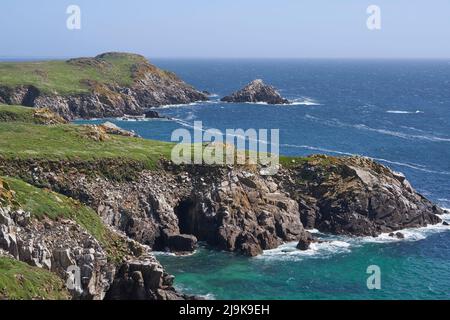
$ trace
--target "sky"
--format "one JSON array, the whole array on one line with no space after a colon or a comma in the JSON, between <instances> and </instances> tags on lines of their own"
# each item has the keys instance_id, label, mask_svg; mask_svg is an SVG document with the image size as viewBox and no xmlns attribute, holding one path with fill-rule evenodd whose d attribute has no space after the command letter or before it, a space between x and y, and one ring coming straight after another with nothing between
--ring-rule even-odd
<instances>
[{"instance_id":1,"label":"sky","mask_svg":"<svg viewBox=\"0 0 450 320\"><path fill-rule=\"evenodd\" d=\"M28 0L0 0L0 57L66 57L89 56L108 51L122 51L139 53L151 58L450 58L450 0L240 0ZM66 13L68 5L78 5L81 10L81 29L69 30L66 23L70 15ZM366 11L371 4L380 7L381 30L369 30L366 23L369 15Z\"/></svg>"}]
</instances>

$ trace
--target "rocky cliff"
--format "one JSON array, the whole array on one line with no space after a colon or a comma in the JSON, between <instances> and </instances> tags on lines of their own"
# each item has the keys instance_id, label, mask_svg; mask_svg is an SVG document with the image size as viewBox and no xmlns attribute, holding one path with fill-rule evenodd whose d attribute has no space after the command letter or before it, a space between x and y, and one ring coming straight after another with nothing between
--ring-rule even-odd
<instances>
[{"instance_id":1,"label":"rocky cliff","mask_svg":"<svg viewBox=\"0 0 450 320\"><path fill-rule=\"evenodd\" d=\"M163 160L158 170L142 170L135 177L128 181L107 178L99 171L95 174L95 165L91 164L88 173L83 164L73 162L31 161L10 163L0 162L3 172L19 174L27 181L41 187L50 188L58 192L79 200L95 210L106 223L122 231L131 238L156 250L166 250L178 252L195 250L197 240L205 241L217 249L239 252L245 255L253 256L261 254L263 250L272 249L287 241L302 241L305 250L313 239L306 229L316 228L323 232L356 236L373 236L406 228L441 223L439 216L444 212L415 191L404 176L366 158L337 158L322 156L315 156L283 169L273 177L261 175L256 167L178 166Z\"/></svg>"},{"instance_id":2,"label":"rocky cliff","mask_svg":"<svg viewBox=\"0 0 450 320\"><path fill-rule=\"evenodd\" d=\"M264 83L261 79L258 79L253 81L246 86L242 89L232 94L221 99L221 101L225 102L236 103L257 103L261 102L269 104L289 104L289 101L281 96L276 90L275 88L271 86Z\"/></svg>"},{"instance_id":3,"label":"rocky cliff","mask_svg":"<svg viewBox=\"0 0 450 320\"><path fill-rule=\"evenodd\" d=\"M178 78L175 74L159 69L151 64L142 56L124 53L105 53L92 58L81 58L64 61L51 61L35 63L0 64L0 103L38 107L47 107L66 119L83 118L116 117L126 114L133 115L142 115L146 109L163 105L188 103L207 100L207 95L198 91ZM23 78L23 73L28 76Z\"/></svg>"},{"instance_id":4,"label":"rocky cliff","mask_svg":"<svg viewBox=\"0 0 450 320\"><path fill-rule=\"evenodd\" d=\"M73 276L66 271L72 266L79 268L82 281L78 287L69 289L70 297L78 299L187 299L172 288L173 277L167 274L152 254L152 249L182 253L195 251L198 241L204 241L214 248L254 257L289 241L298 241L299 250L306 250L316 239L307 231L314 228L326 233L360 236L375 236L408 228L441 223L440 216L444 211L416 192L403 175L369 159L361 157L333 157L318 155L305 158L282 158L278 173L270 177L263 174L264 168L258 165L176 165L169 160L172 144L141 139L128 132L107 124L96 126L78 126L66 124L48 110L35 110L31 108L0 106L0 255L53 273L65 282ZM0 280L0 297L4 295Z\"/></svg>"},{"instance_id":5,"label":"rocky cliff","mask_svg":"<svg viewBox=\"0 0 450 320\"><path fill-rule=\"evenodd\" d=\"M62 279L72 299L94 300L105 299L138 299L142 300L169 299L183 299L188 297L176 293L172 286L173 277L169 276L148 249L107 227L102 227L93 215L89 215L90 210L61 195L36 189L17 180L10 180L13 185L0 178L0 258L21 261L30 266L49 271ZM3 283L0 278L0 296L6 299L11 298L7 289L10 282ZM24 277L24 281L28 280L22 270L8 269L12 277ZM15 298L45 298L30 296L33 292L24 292L24 296L19 296ZM30 279L37 270L30 269ZM65 295L61 288L61 297ZM73 215L66 215L72 210Z\"/></svg>"}]
</instances>

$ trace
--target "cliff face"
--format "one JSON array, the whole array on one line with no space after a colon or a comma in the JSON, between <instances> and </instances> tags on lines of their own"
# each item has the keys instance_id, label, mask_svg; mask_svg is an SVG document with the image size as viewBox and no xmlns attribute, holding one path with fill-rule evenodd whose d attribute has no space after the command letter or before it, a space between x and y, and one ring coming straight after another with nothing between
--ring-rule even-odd
<instances>
[{"instance_id":1,"label":"cliff face","mask_svg":"<svg viewBox=\"0 0 450 320\"><path fill-rule=\"evenodd\" d=\"M444 213L443 211L413 189L411 185L401 173L397 173L382 165L366 158L358 157L337 158L325 156L315 156L305 163L297 165L290 169L288 174L281 174L279 181L285 190L299 203L301 219L306 228L315 228L325 233L342 234L353 236L376 236L382 233L389 233L400 229L420 227L440 223L441 219L437 216Z\"/></svg>"},{"instance_id":2,"label":"cliff face","mask_svg":"<svg viewBox=\"0 0 450 320\"><path fill-rule=\"evenodd\" d=\"M305 158L281 158L282 165L275 176L261 175L262 167L254 165L224 166L202 165L176 165L169 161L172 144L141 139L110 125L90 126L69 125L46 109L0 106L0 257L0 265L6 259L18 260L57 276L65 283L71 276L66 269L71 266L79 268L82 281L78 288L69 288L70 297L77 299L180 299L189 298L178 293L172 288L173 277L167 275L150 250L164 250L180 253L194 251L198 241L204 241L216 249L230 251L249 256L256 256L287 241L298 241L299 250L307 250L314 237L307 230L314 228L326 233L360 236L374 236L403 229L441 223L439 216L444 212L414 190L404 176L367 158L357 157L338 158L318 155ZM0 297L4 295L0 282Z\"/></svg>"},{"instance_id":3,"label":"cliff face","mask_svg":"<svg viewBox=\"0 0 450 320\"><path fill-rule=\"evenodd\" d=\"M163 268L147 248L104 226L97 220L94 211L84 207L61 195L37 189L17 180L11 185L0 178L0 257L24 262L31 267L35 267L50 272L63 280L72 299L140 299L144 300L165 299L181 299L185 296L176 293L172 286L173 278L164 272ZM7 290L0 281L0 290L5 299L9 298ZM25 298L34 293L24 292ZM30 270L31 278L36 271ZM23 205L27 201L33 205Z\"/></svg>"},{"instance_id":4,"label":"cliff face","mask_svg":"<svg viewBox=\"0 0 450 320\"><path fill-rule=\"evenodd\" d=\"M83 165L73 163L31 162L0 165L12 172L17 172L35 185L49 188L79 200L96 210L105 223L125 232L131 238L156 250L191 251L196 247L196 240L205 241L218 249L237 252L251 256L260 255L263 250L272 249L287 241L303 241L301 248L306 249L313 238L306 229L316 228L324 232L357 236L373 236L406 228L441 223L439 216L443 211L414 191L405 178L383 166L365 158L338 158L315 156L300 164L282 170L274 177L261 176L257 168L198 166L177 166L165 161L157 171L142 171L130 181L107 179L100 174L84 173Z\"/></svg>"},{"instance_id":5,"label":"cliff face","mask_svg":"<svg viewBox=\"0 0 450 320\"><path fill-rule=\"evenodd\" d=\"M142 115L147 108L173 104L183 104L198 101L204 101L209 98L181 80L175 74L159 69L152 65L143 57L138 55L121 53L107 53L91 58L80 58L58 63L57 67L54 66L55 62L45 62L38 64L15 65L6 70L12 76L22 68L29 69L30 79L22 79L23 83L0 78L0 103L38 107L47 107L66 119L109 117L121 116L125 114L134 115ZM69 75L78 82L74 84L64 84L65 79L64 74Z\"/></svg>"}]
</instances>

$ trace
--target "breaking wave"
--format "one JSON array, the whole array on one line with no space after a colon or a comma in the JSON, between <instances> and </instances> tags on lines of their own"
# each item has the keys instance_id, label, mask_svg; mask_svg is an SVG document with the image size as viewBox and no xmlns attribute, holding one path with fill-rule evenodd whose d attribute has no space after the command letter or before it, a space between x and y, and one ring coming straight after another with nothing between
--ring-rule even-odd
<instances>
[{"instance_id":1,"label":"breaking wave","mask_svg":"<svg viewBox=\"0 0 450 320\"><path fill-rule=\"evenodd\" d=\"M395 233L400 232L404 235L404 239L400 239L396 237L391 237L388 233L382 234L377 237L360 237L338 236L331 236L323 234L314 229L312 233L326 241L321 243L312 243L309 250L303 251L296 249L297 242L286 243L275 249L264 251L263 255L254 258L254 259L273 260L277 260L300 261L305 259L318 258L325 258L339 254L343 254L350 253L353 248L357 248L370 243L378 244L400 242L408 242L424 240L429 236L437 233L450 231L450 227L442 223L435 225L431 225L420 228L413 228L396 231ZM450 222L450 214L445 214L440 217L445 221Z\"/></svg>"},{"instance_id":2,"label":"breaking wave","mask_svg":"<svg viewBox=\"0 0 450 320\"><path fill-rule=\"evenodd\" d=\"M305 117L306 119L320 123L329 126L345 128L350 128L367 131L373 132L386 135L393 136L399 138L410 140L419 140L435 142L450 142L450 138L446 137L440 137L426 134L422 135L410 134L402 132L385 129L373 128L364 124L351 124L339 121L340 120L334 119L326 120L306 114Z\"/></svg>"},{"instance_id":3,"label":"breaking wave","mask_svg":"<svg viewBox=\"0 0 450 320\"><path fill-rule=\"evenodd\" d=\"M389 110L387 111L386 112L386 113L395 114L422 114L425 112L418 110L414 112L410 111L394 110Z\"/></svg>"}]
</instances>

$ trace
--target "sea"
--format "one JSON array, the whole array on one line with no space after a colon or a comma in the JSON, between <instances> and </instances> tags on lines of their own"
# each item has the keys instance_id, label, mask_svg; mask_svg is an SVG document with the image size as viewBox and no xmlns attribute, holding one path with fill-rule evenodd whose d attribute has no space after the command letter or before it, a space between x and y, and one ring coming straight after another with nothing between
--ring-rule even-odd
<instances>
[{"instance_id":1,"label":"sea","mask_svg":"<svg viewBox=\"0 0 450 320\"><path fill-rule=\"evenodd\" d=\"M150 61L163 69L171 70L198 89L211 93L210 101L185 105L165 106L157 110L172 120L126 121L119 119L109 119L124 129L133 130L144 138L170 141L172 132L180 127L191 130L195 121L202 121L204 129L280 129L280 154L295 156L326 154L337 156L360 155L372 158L396 171L404 173L415 189L443 208L450 208L450 60L351 60L191 59L159 59ZM176 275L175 286L184 293L199 295L212 299L340 299L450 299L450 228L442 225L404 231L405 239L400 240L384 235L377 237L356 238L326 235L314 230L317 236L329 241L319 244L313 244L311 249L304 252L295 250L295 243L287 243L258 257L248 258L225 252L216 251L203 244L194 254L185 256L157 253L158 258L169 273ZM220 103L220 98L237 90L258 77L276 87L283 96L293 101L292 105L237 104ZM377 266L377 288L373 288L373 276L371 266ZM93 120L88 123L98 123L105 120ZM450 222L450 214L443 217Z\"/></svg>"}]
</instances>

